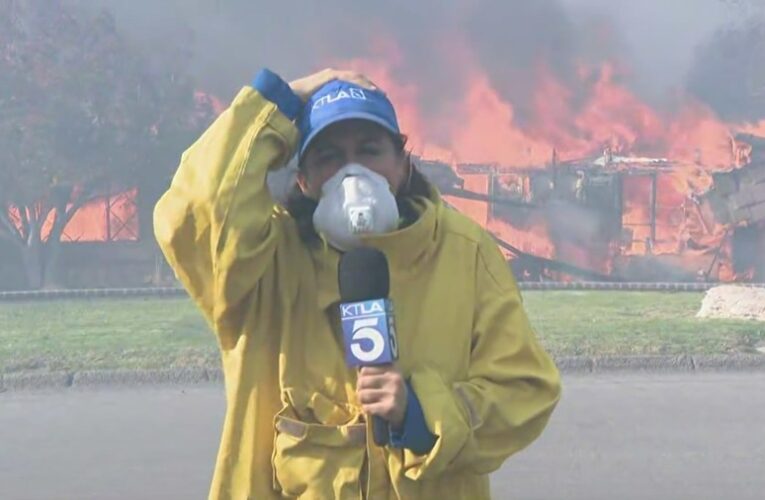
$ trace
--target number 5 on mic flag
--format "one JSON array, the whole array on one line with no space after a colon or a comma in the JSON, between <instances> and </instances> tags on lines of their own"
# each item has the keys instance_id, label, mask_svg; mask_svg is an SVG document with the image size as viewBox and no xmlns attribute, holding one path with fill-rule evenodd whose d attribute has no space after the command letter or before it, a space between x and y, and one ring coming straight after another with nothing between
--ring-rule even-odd
<instances>
[{"instance_id":1,"label":"number 5 on mic flag","mask_svg":"<svg viewBox=\"0 0 765 500\"><path fill-rule=\"evenodd\" d=\"M374 299L366 301L341 304L341 321L346 349L346 361L349 366L357 366L388 364L394 362L398 356L392 304L390 300L384 299Z\"/></svg>"}]
</instances>

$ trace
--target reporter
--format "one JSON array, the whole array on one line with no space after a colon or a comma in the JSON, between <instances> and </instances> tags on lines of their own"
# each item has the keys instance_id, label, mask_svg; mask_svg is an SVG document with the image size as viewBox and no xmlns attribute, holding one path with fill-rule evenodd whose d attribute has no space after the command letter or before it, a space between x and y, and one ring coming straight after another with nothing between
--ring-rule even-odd
<instances>
[{"instance_id":1,"label":"reporter","mask_svg":"<svg viewBox=\"0 0 765 500\"><path fill-rule=\"evenodd\" d=\"M490 498L488 474L500 467L506 458L527 446L542 432L561 394L558 370L536 339L527 319L514 278L491 237L475 223L444 206L436 189L418 172L408 156L392 104L365 75L328 69L287 84L272 72L263 69L251 86L243 87L230 106L183 156L171 186L154 208L155 235L167 259L216 334L221 353L228 406L210 495L210 499L275 498ZM389 260L400 356L396 366L366 367L359 372L347 367L339 334L337 268L340 253L360 245L381 249ZM300 162L297 185L284 207L275 203L266 186L266 173L284 165L297 153ZM343 205L353 196L367 196L375 206L372 221L349 220ZM378 415L391 422L390 445L378 448L371 439L368 415ZM363 233L351 231L353 224L367 224Z\"/></svg>"}]
</instances>

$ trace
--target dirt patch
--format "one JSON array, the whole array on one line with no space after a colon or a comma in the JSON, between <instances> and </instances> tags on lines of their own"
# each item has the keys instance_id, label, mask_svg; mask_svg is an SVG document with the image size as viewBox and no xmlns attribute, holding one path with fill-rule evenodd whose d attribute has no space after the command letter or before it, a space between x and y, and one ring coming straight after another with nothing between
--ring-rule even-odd
<instances>
[{"instance_id":1,"label":"dirt patch","mask_svg":"<svg viewBox=\"0 0 765 500\"><path fill-rule=\"evenodd\" d=\"M703 300L701 308L697 314L697 318L741 319L765 321L765 288L752 288L730 285L725 285L710 289Z\"/></svg>"}]
</instances>

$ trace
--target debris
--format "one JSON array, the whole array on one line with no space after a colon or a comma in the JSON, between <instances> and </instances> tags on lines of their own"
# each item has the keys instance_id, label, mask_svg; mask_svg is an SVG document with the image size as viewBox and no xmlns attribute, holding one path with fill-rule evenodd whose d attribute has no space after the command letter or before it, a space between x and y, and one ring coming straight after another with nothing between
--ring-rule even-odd
<instances>
[{"instance_id":1,"label":"debris","mask_svg":"<svg viewBox=\"0 0 765 500\"><path fill-rule=\"evenodd\" d=\"M765 288L759 288L730 285L723 285L709 290L702 302L701 308L695 317L702 318L733 319L741 319L761 321L765 321Z\"/></svg>"}]
</instances>

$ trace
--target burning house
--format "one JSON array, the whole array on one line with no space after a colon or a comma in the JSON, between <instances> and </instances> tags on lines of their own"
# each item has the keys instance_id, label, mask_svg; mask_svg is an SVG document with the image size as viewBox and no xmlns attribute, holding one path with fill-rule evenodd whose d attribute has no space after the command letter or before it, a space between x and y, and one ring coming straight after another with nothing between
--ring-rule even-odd
<instances>
[{"instance_id":1,"label":"burning house","mask_svg":"<svg viewBox=\"0 0 765 500\"><path fill-rule=\"evenodd\" d=\"M421 161L421 168L441 189L449 203L466 213L493 233L512 260L515 272L522 280L559 280L578 279L643 281L765 281L765 140L752 136L739 136L736 142L736 166L724 171L710 172L699 162L684 162L667 159L616 155L607 149L601 156L560 162L554 152L546 165L530 167L505 167L495 164L448 164L435 161Z\"/></svg>"},{"instance_id":2,"label":"burning house","mask_svg":"<svg viewBox=\"0 0 765 500\"><path fill-rule=\"evenodd\" d=\"M748 163L741 168L714 174L712 187L702 196L702 203L706 213L711 213L714 218L728 228L729 241L733 271L737 274L759 282L765 282L765 139L749 135L738 138L750 145L747 156Z\"/></svg>"}]
</instances>

